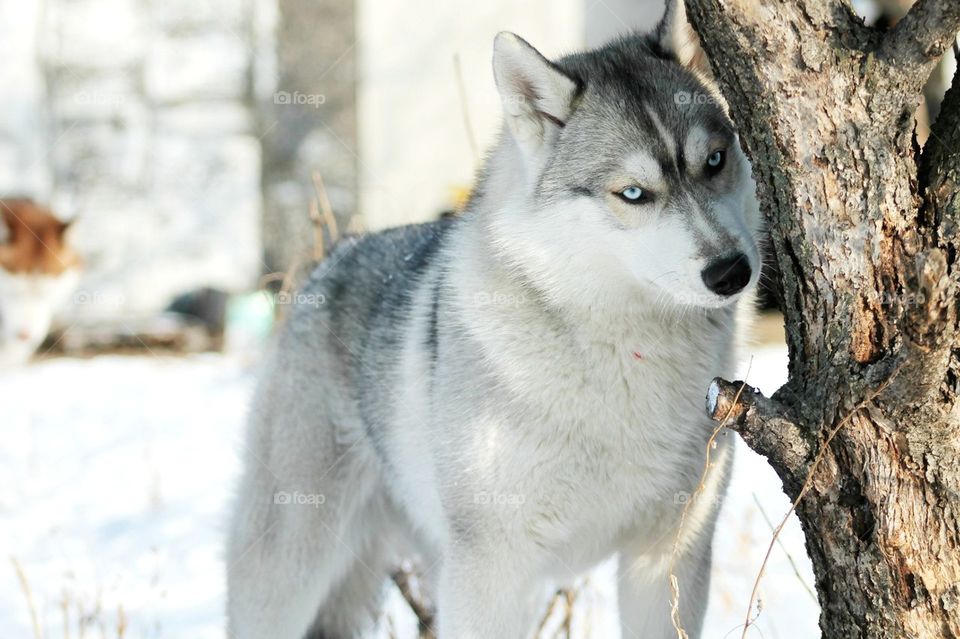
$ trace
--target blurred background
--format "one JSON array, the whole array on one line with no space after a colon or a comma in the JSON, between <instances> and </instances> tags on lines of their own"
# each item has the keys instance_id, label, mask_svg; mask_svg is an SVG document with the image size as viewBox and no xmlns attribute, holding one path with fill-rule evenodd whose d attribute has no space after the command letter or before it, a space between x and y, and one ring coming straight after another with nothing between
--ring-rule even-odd
<instances>
[{"instance_id":1,"label":"blurred background","mask_svg":"<svg viewBox=\"0 0 960 639\"><path fill-rule=\"evenodd\" d=\"M0 0L0 203L6 213L0 228L0 526L0 637L224 637L223 531L238 463L245 409L260 353L300 279L339 236L455 214L464 202L484 150L499 130L500 106L490 70L491 40L499 30L514 30L550 57L601 44L619 33L652 28L662 13L662 0L508 0L399 3L375 0ZM741 446L733 485L721 519L706 637L724 637L743 623L750 592L773 527L788 509L776 477L761 460ZM751 635L796 638L819 636L810 568L795 519L778 542L761 589L762 608ZM607 563L561 598L545 620L541 636L610 637L618 635L613 563ZM786 365L781 323L775 309L761 320L744 355L742 375L769 394L784 381ZM416 621L400 592L393 585L378 636L416 637ZM893 23L910 1L860 0L855 6L869 21ZM950 60L934 77L918 117L920 140L953 68ZM31 237L58 254L54 265L31 263ZM775 293L766 291L764 305L775 308Z\"/></svg>"},{"instance_id":2,"label":"blurred background","mask_svg":"<svg viewBox=\"0 0 960 639\"><path fill-rule=\"evenodd\" d=\"M497 130L500 108L489 65L492 35L505 28L522 34L551 56L603 41L635 24L646 27L657 20L658 9L640 10L642 3L581 1L400 4L380 1L326 0L289 1L220 0L153 2L138 0L0 2L0 46L5 64L0 76L0 194L30 196L48 205L61 219L76 219L69 238L85 262L76 302L60 310L60 324L73 326L64 348L83 346L84 332L123 322L140 330L144 317L163 311L179 295L208 287L234 294L257 289L264 275L281 274L311 258L314 238L308 206L318 196L314 175L320 176L339 229L370 230L433 218L463 202L480 154Z\"/></svg>"}]
</instances>

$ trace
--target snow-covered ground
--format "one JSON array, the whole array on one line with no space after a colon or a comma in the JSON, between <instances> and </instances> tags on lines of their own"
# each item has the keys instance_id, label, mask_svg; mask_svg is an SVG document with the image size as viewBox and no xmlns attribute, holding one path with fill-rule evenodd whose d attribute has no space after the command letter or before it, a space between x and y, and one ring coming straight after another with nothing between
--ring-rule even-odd
<instances>
[{"instance_id":1,"label":"snow-covered ground","mask_svg":"<svg viewBox=\"0 0 960 639\"><path fill-rule=\"evenodd\" d=\"M187 357L103 356L88 360L52 359L0 375L3 410L0 470L0 637L33 638L30 609L36 609L42 637L85 636L187 639L224 637L223 529L238 461L243 420L253 377L254 361L235 355L204 355ZM705 638L739 637L752 584L772 534L759 505L775 525L790 506L767 463L741 446L716 541L711 600ZM783 547L775 547L761 589L762 610L749 636L771 639L817 637L817 605L801 582L814 583L795 518L782 534ZM573 620L576 636L603 639L617 635L612 561L591 575L575 606ZM755 349L748 381L770 394L784 381L786 365L782 346ZM389 605L398 637L407 637L412 624L396 594ZM784 548L800 568L796 576ZM32 605L18 576L21 568Z\"/></svg>"}]
</instances>

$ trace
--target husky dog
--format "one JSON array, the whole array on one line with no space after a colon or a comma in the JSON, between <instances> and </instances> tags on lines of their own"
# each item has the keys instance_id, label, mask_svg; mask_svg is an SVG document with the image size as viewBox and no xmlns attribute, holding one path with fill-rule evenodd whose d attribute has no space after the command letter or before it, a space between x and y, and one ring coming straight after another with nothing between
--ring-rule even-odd
<instances>
[{"instance_id":1,"label":"husky dog","mask_svg":"<svg viewBox=\"0 0 960 639\"><path fill-rule=\"evenodd\" d=\"M53 315L75 286L79 275L79 258L66 242L65 235L69 225L56 217L49 209L25 198L0 199L0 367L17 365L27 361L48 333Z\"/></svg>"},{"instance_id":2,"label":"husky dog","mask_svg":"<svg viewBox=\"0 0 960 639\"><path fill-rule=\"evenodd\" d=\"M532 632L549 590L618 552L620 612L624 638L658 639L676 636L671 614L670 574L679 580L679 621L692 638L700 634L708 593L714 523L732 454L731 442L721 437L702 494L691 500L703 471L711 427L703 407L711 377L731 373L736 311L759 277L758 212L750 170L717 92L691 70L682 2L672 2L658 30L550 62L516 35L501 32L494 41L494 74L504 107L504 132L489 157L464 216L451 220L400 228L341 243L302 289L269 357L255 398L227 554L229 636L236 638L362 637L374 624L386 576L403 553L418 554L437 605L439 639L521 639Z\"/></svg>"}]
</instances>

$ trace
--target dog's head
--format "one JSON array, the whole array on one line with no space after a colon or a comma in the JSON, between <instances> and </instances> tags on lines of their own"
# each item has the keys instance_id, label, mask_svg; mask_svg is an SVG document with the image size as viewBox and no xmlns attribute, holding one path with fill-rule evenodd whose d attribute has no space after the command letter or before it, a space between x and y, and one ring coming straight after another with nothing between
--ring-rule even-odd
<instances>
[{"instance_id":1,"label":"dog's head","mask_svg":"<svg viewBox=\"0 0 960 639\"><path fill-rule=\"evenodd\" d=\"M666 15L654 34L623 38L602 48L551 62L518 36L502 32L495 40L494 70L519 171L524 174L523 216L514 217L511 242L522 243L540 278L581 289L584 295L624 295L608 283L619 282L673 304L711 308L729 304L758 280L761 262L757 239L761 223L750 169L718 91L694 68L702 55L685 17L682 1L668 1Z\"/></svg>"},{"instance_id":2,"label":"dog's head","mask_svg":"<svg viewBox=\"0 0 960 639\"><path fill-rule=\"evenodd\" d=\"M0 366L23 363L30 357L48 333L54 312L65 301L76 281L79 263L77 256L67 245L65 237L68 225L55 216L46 208L26 199L0 199Z\"/></svg>"}]
</instances>

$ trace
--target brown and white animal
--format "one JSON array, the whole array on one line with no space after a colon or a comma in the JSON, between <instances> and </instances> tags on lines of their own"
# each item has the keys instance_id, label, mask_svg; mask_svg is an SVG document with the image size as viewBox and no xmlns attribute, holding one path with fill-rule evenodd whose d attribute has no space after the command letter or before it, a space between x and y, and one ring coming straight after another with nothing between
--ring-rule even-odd
<instances>
[{"instance_id":1,"label":"brown and white animal","mask_svg":"<svg viewBox=\"0 0 960 639\"><path fill-rule=\"evenodd\" d=\"M0 199L0 367L16 365L27 361L47 335L54 313L74 288L79 274L80 261L77 255L68 245L65 237L69 224L56 217L49 209L27 198Z\"/></svg>"}]
</instances>

